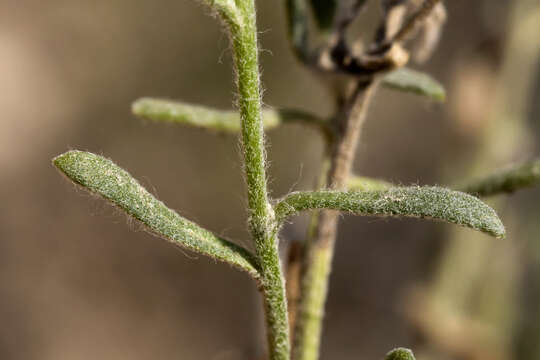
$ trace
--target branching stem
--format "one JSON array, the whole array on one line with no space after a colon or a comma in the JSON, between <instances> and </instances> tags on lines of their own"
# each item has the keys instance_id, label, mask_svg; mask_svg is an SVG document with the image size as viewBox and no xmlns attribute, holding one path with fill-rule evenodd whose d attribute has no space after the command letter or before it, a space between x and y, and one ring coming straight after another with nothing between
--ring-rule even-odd
<instances>
[{"instance_id":1,"label":"branching stem","mask_svg":"<svg viewBox=\"0 0 540 360\"><path fill-rule=\"evenodd\" d=\"M368 55L374 55L375 64L380 65L374 68L361 62L348 61L346 55L344 63L339 55L348 53L346 46L332 47L330 54L330 70L338 69L347 74L363 74L356 77L356 88L339 109L338 115L333 120L335 134L328 158L330 165L326 178L326 186L332 190L341 190L346 187L361 130L373 92L377 86L379 75L387 71L404 66L408 60L408 54L399 44L426 18L441 0L424 0L420 10L411 17L392 38L387 41L380 39L374 44L373 49ZM338 214L334 211L322 211L313 222L313 231L306 241L303 253L303 265L299 312L294 334L293 359L298 360L318 360L322 329L322 322L335 241L337 232ZM324 69L328 57L322 56L318 64L320 69ZM337 45L346 44L342 41L337 41Z\"/></svg>"},{"instance_id":2,"label":"branching stem","mask_svg":"<svg viewBox=\"0 0 540 360\"><path fill-rule=\"evenodd\" d=\"M334 211L322 211L319 216L313 237L306 242L300 306L297 325L295 332L294 353L294 359L303 360L318 360L324 308L327 292L337 228L338 213ZM327 184L332 189L340 190L346 188L346 181L350 172L362 126L366 117L367 109L376 85L373 81L359 82L343 108L342 113L333 120L336 128L336 137L331 152L330 168L327 174Z\"/></svg>"}]
</instances>

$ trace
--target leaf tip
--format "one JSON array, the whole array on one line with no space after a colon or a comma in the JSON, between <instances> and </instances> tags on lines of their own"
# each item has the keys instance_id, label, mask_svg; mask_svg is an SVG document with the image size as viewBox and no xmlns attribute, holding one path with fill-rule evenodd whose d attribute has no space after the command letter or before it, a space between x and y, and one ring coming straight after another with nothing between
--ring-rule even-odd
<instances>
[{"instance_id":1,"label":"leaf tip","mask_svg":"<svg viewBox=\"0 0 540 360\"><path fill-rule=\"evenodd\" d=\"M144 115L145 110L147 106L148 98L142 98L135 100L131 105L131 113L137 116L141 116Z\"/></svg>"},{"instance_id":2,"label":"leaf tip","mask_svg":"<svg viewBox=\"0 0 540 360\"><path fill-rule=\"evenodd\" d=\"M445 90L442 86L439 90L432 95L434 100L441 103L445 103L447 99L447 95Z\"/></svg>"},{"instance_id":3,"label":"leaf tip","mask_svg":"<svg viewBox=\"0 0 540 360\"><path fill-rule=\"evenodd\" d=\"M396 348L387 353L384 359L385 360L415 360L414 354L413 353L410 349L404 348Z\"/></svg>"},{"instance_id":4,"label":"leaf tip","mask_svg":"<svg viewBox=\"0 0 540 360\"><path fill-rule=\"evenodd\" d=\"M59 170L65 173L66 171L73 162L77 156L77 155L84 152L76 150L75 150L71 150L57 156L52 159L52 164Z\"/></svg>"},{"instance_id":5,"label":"leaf tip","mask_svg":"<svg viewBox=\"0 0 540 360\"><path fill-rule=\"evenodd\" d=\"M495 237L499 239L505 239L506 237L506 230L502 222L499 218L496 219L498 220L494 222L491 232L491 234Z\"/></svg>"}]
</instances>

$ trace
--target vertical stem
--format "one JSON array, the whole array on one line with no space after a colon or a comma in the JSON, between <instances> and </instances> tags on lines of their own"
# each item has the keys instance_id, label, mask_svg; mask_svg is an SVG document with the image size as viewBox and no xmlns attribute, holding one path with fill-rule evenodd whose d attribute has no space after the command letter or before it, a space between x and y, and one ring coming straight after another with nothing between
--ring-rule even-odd
<instances>
[{"instance_id":1,"label":"vertical stem","mask_svg":"<svg viewBox=\"0 0 540 360\"><path fill-rule=\"evenodd\" d=\"M318 360L323 318L335 241L337 230L338 214L334 211L321 211L315 230L314 238L306 243L305 258L302 286L300 310L295 331L294 358L298 360ZM367 114L367 109L376 85L372 80L358 83L339 116L334 121L337 135L331 151L331 161L330 168L327 174L327 185L333 189L343 189L350 172L362 126Z\"/></svg>"},{"instance_id":2,"label":"vertical stem","mask_svg":"<svg viewBox=\"0 0 540 360\"><path fill-rule=\"evenodd\" d=\"M289 324L291 342L294 342L297 325L296 322L298 315L299 304L302 297L301 285L307 245L314 237L316 233L320 214L320 210L314 210L311 214L305 241L296 241L291 244L287 261L287 277L286 275ZM319 177L315 187L317 189L325 188L327 183L327 175L330 168L329 149L329 145L333 144L333 132L332 136L327 139L324 155Z\"/></svg>"},{"instance_id":3,"label":"vertical stem","mask_svg":"<svg viewBox=\"0 0 540 360\"><path fill-rule=\"evenodd\" d=\"M238 105L242 122L242 140L246 178L248 189L248 205L251 212L250 224L254 232L261 235L266 232L266 223L270 218L270 209L267 192L265 169L265 156L263 127L261 113L260 85L256 31L255 12L253 0L246 0L241 2L243 6L240 10L242 14L242 23L237 32L232 34L233 38L234 58L237 71L237 83L239 94ZM262 240L258 236L255 240Z\"/></svg>"},{"instance_id":4,"label":"vertical stem","mask_svg":"<svg viewBox=\"0 0 540 360\"><path fill-rule=\"evenodd\" d=\"M265 156L263 127L261 115L260 83L259 72L255 7L254 0L237 0L236 5L240 14L239 18L240 23L230 25L239 94L238 106L240 111L242 122L242 127L241 131L250 215L249 226L255 245L256 253L260 262L262 275L260 284L265 306L269 355L271 360L288 360L290 355L289 334L284 283L278 251L278 243L274 228L274 214L268 199L265 169Z\"/></svg>"}]
</instances>

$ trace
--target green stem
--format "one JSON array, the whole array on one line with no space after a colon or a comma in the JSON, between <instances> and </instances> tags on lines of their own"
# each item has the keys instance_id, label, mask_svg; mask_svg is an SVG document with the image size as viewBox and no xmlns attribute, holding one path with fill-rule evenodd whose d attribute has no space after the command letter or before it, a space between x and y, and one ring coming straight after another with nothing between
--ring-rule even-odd
<instances>
[{"instance_id":1,"label":"green stem","mask_svg":"<svg viewBox=\"0 0 540 360\"><path fill-rule=\"evenodd\" d=\"M294 341L293 357L297 360L315 360L319 358L319 352L325 301L327 296L328 286L337 228L338 213L334 211L322 211L317 222L314 238L307 241L305 247L305 259L302 280L301 300ZM327 184L332 189L343 189L346 185L346 181L349 175L362 125L365 119L369 103L375 86L372 81L358 83L354 93L350 96L341 113L335 120L336 136L330 156L330 168L327 174Z\"/></svg>"},{"instance_id":2,"label":"green stem","mask_svg":"<svg viewBox=\"0 0 540 360\"><path fill-rule=\"evenodd\" d=\"M267 232L267 223L271 217L271 210L268 199L265 170L265 157L261 99L256 31L254 0L243 0L239 5L243 21L239 29L232 34L234 60L237 71L237 83L239 94L238 105L242 122L241 129L246 178L248 189L248 205L251 212L250 224L257 240L261 240Z\"/></svg>"},{"instance_id":3,"label":"green stem","mask_svg":"<svg viewBox=\"0 0 540 360\"><path fill-rule=\"evenodd\" d=\"M241 15L242 22L235 28L231 28L231 34L239 95L238 105L242 121L241 130L250 215L249 225L255 244L256 253L260 262L262 275L261 284L265 305L269 354L271 360L288 360L290 355L289 334L284 283L278 251L278 242L274 227L275 220L273 210L268 199L265 169L265 158L263 124L261 115L262 109L261 103L255 8L254 0L237 0L236 5Z\"/></svg>"}]
</instances>

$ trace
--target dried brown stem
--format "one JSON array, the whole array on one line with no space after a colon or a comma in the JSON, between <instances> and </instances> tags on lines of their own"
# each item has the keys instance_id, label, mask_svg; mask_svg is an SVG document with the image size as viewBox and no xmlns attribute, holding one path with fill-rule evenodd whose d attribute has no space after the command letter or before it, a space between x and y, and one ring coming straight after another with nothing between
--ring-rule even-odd
<instances>
[{"instance_id":1,"label":"dried brown stem","mask_svg":"<svg viewBox=\"0 0 540 360\"><path fill-rule=\"evenodd\" d=\"M440 0L425 0L419 10L409 18L397 33L392 37L391 42L400 42L406 39L408 35L414 32L414 30L418 28L419 24L420 26L432 12L436 5L442 1Z\"/></svg>"}]
</instances>

